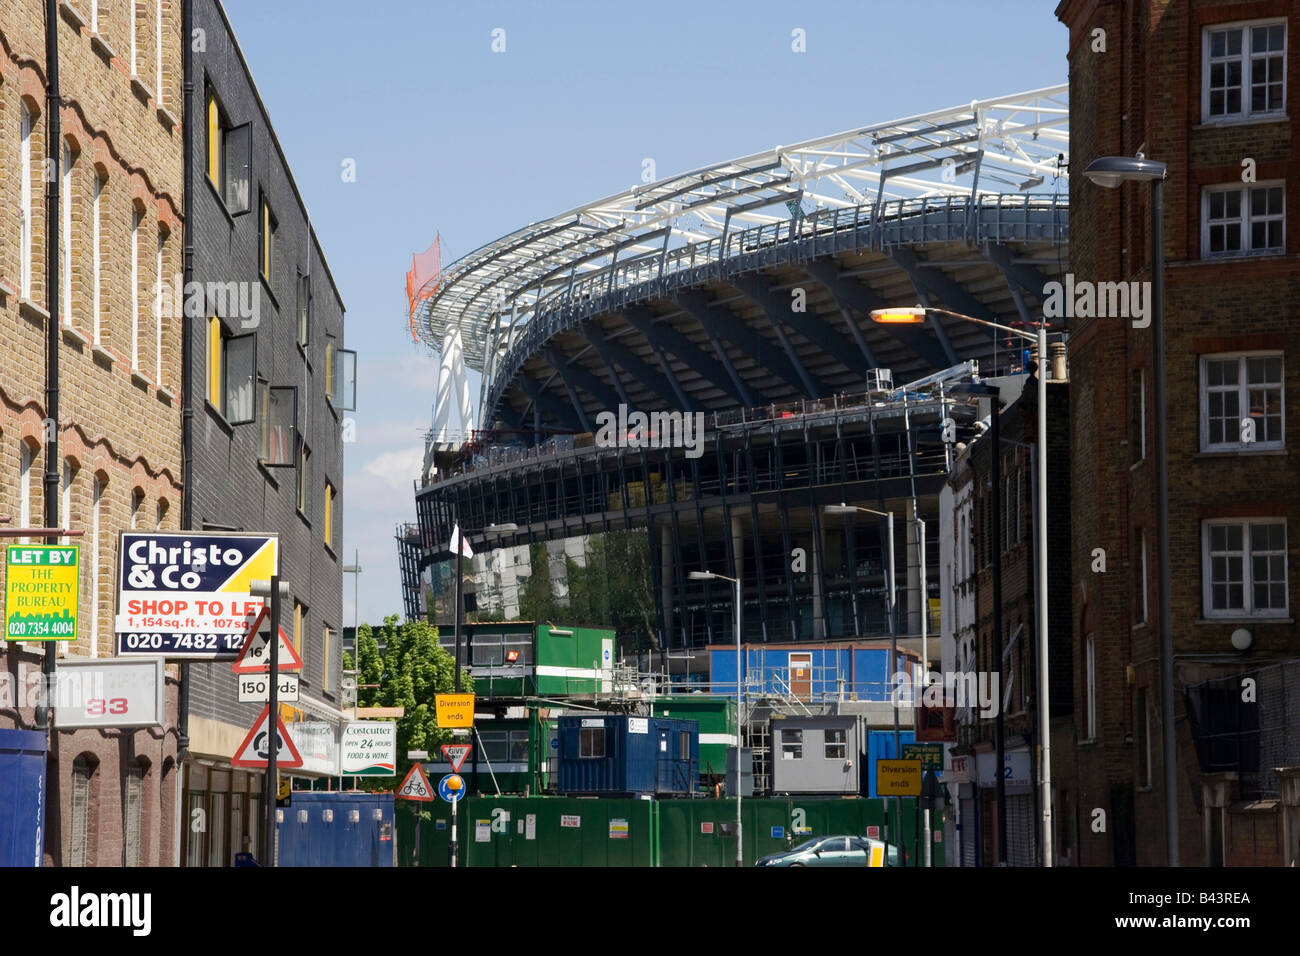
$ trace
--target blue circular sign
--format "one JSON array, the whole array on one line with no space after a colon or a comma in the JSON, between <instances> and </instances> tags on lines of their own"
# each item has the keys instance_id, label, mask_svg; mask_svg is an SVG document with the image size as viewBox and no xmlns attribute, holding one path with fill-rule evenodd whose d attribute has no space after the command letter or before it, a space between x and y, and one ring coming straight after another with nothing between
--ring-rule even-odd
<instances>
[{"instance_id":1,"label":"blue circular sign","mask_svg":"<svg viewBox=\"0 0 1300 956\"><path fill-rule=\"evenodd\" d=\"M437 788L439 796L446 801L453 803L460 800L465 795L465 781L459 774L449 774L440 779ZM458 785L456 790L451 789L451 781L456 781Z\"/></svg>"},{"instance_id":2,"label":"blue circular sign","mask_svg":"<svg viewBox=\"0 0 1300 956\"><path fill-rule=\"evenodd\" d=\"M553 750L558 750L558 737L551 737L550 740L550 748Z\"/></svg>"}]
</instances>

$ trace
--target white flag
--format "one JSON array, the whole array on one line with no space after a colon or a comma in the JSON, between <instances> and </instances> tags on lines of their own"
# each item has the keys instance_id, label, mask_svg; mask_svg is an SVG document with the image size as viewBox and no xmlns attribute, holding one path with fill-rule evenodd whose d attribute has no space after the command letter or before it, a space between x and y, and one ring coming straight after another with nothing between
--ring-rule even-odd
<instances>
[{"instance_id":1,"label":"white flag","mask_svg":"<svg viewBox=\"0 0 1300 956\"><path fill-rule=\"evenodd\" d=\"M454 553L459 551L465 558L473 558L473 552L468 540L461 535L458 524L455 524L449 548Z\"/></svg>"}]
</instances>

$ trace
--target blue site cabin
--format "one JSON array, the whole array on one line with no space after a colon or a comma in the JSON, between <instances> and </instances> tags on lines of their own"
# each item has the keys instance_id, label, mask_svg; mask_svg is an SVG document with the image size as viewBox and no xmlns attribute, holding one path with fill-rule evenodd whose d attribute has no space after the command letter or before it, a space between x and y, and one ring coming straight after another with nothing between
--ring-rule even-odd
<instances>
[{"instance_id":1,"label":"blue site cabin","mask_svg":"<svg viewBox=\"0 0 1300 956\"><path fill-rule=\"evenodd\" d=\"M583 794L610 796L675 795L690 796L698 787L698 724L695 720L592 713L584 715L567 715L559 718L558 792L562 795Z\"/></svg>"}]
</instances>

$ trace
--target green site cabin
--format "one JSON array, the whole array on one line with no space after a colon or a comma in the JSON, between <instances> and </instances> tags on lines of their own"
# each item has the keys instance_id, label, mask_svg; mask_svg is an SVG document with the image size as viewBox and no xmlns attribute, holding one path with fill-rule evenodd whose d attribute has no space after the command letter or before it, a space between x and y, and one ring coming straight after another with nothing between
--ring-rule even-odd
<instances>
[{"instance_id":1,"label":"green site cabin","mask_svg":"<svg viewBox=\"0 0 1300 956\"><path fill-rule=\"evenodd\" d=\"M736 745L737 724L735 700L727 697L695 694L684 694L657 698L652 703L653 716L689 719L697 721L699 729L699 772L702 785L706 788L724 781L727 763L727 749Z\"/></svg>"},{"instance_id":2,"label":"green site cabin","mask_svg":"<svg viewBox=\"0 0 1300 956\"><path fill-rule=\"evenodd\" d=\"M468 623L463 626L464 658L474 678L476 696L489 699L560 698L608 692L616 644L614 630L517 621ZM454 639L449 629L444 629L439 642L450 651ZM609 670L602 681L602 660Z\"/></svg>"}]
</instances>

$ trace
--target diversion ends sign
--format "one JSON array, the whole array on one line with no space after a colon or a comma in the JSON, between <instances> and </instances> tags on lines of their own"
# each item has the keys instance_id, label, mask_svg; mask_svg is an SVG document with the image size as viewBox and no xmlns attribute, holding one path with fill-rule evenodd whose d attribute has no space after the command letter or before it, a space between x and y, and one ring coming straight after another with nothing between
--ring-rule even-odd
<instances>
[{"instance_id":1,"label":"diversion ends sign","mask_svg":"<svg viewBox=\"0 0 1300 956\"><path fill-rule=\"evenodd\" d=\"M48 641L53 640L75 640L77 635L78 599L78 546L9 545L6 550L5 617L5 635L8 640Z\"/></svg>"}]
</instances>

